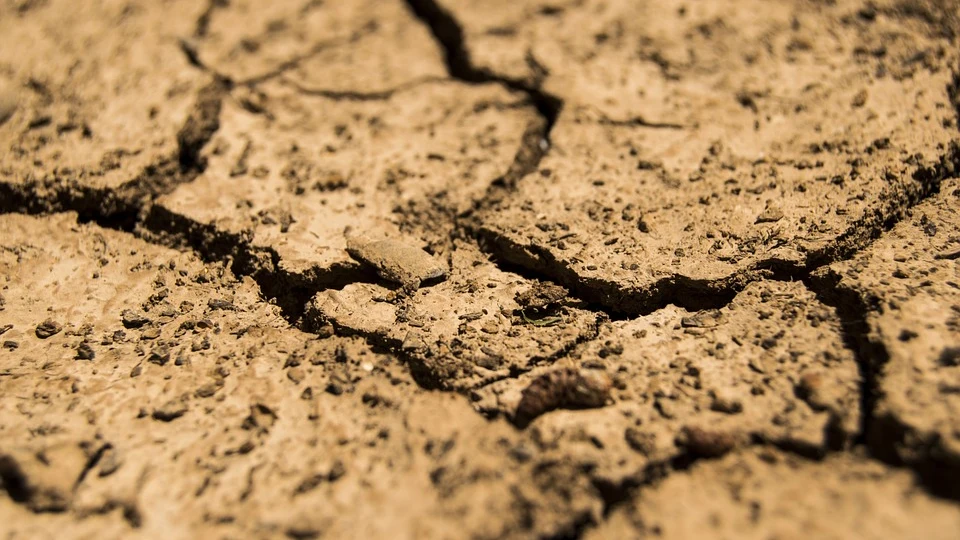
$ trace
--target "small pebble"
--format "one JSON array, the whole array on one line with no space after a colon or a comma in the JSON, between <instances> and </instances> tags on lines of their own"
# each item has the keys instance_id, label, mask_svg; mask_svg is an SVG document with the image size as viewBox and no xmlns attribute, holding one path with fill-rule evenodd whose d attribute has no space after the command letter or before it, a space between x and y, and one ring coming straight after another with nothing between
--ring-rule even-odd
<instances>
[{"instance_id":1,"label":"small pebble","mask_svg":"<svg viewBox=\"0 0 960 540\"><path fill-rule=\"evenodd\" d=\"M215 394L219 387L216 383L210 382L199 387L194 393L195 396L199 398L207 398L211 397Z\"/></svg>"},{"instance_id":2,"label":"small pebble","mask_svg":"<svg viewBox=\"0 0 960 540\"><path fill-rule=\"evenodd\" d=\"M121 316L122 323L124 327L129 329L134 328L139 328L150 322L150 320L141 314L129 309L127 309L122 311Z\"/></svg>"},{"instance_id":3,"label":"small pebble","mask_svg":"<svg viewBox=\"0 0 960 540\"><path fill-rule=\"evenodd\" d=\"M62 330L62 325L50 319L47 319L36 327L35 333L38 338L45 339L50 337L58 333Z\"/></svg>"},{"instance_id":4,"label":"small pebble","mask_svg":"<svg viewBox=\"0 0 960 540\"><path fill-rule=\"evenodd\" d=\"M16 95L10 86L6 84L0 83L0 126L6 123L13 115L16 111L17 107L17 99Z\"/></svg>"},{"instance_id":5,"label":"small pebble","mask_svg":"<svg viewBox=\"0 0 960 540\"><path fill-rule=\"evenodd\" d=\"M705 310L688 317L683 317L681 320L681 326L685 328L712 328L719 325L722 317L722 313L719 310L714 309L710 310Z\"/></svg>"},{"instance_id":6,"label":"small pebble","mask_svg":"<svg viewBox=\"0 0 960 540\"><path fill-rule=\"evenodd\" d=\"M81 342L78 346L76 352L76 359L81 360L93 360L95 357L95 352L91 345L87 342Z\"/></svg>"},{"instance_id":7,"label":"small pebble","mask_svg":"<svg viewBox=\"0 0 960 540\"><path fill-rule=\"evenodd\" d=\"M160 344L152 350L148 358L148 362L162 366L168 363L170 359L170 350L168 345L164 344Z\"/></svg>"},{"instance_id":8,"label":"small pebble","mask_svg":"<svg viewBox=\"0 0 960 540\"><path fill-rule=\"evenodd\" d=\"M152 416L154 419L166 422L169 422L184 415L187 411L188 407L185 401L181 399L172 399L159 408L153 411Z\"/></svg>"},{"instance_id":9,"label":"small pebble","mask_svg":"<svg viewBox=\"0 0 960 540\"><path fill-rule=\"evenodd\" d=\"M757 217L755 223L759 224L764 223L773 223L781 220L784 216L783 212L779 208L775 207L769 206Z\"/></svg>"},{"instance_id":10,"label":"small pebble","mask_svg":"<svg viewBox=\"0 0 960 540\"><path fill-rule=\"evenodd\" d=\"M743 406L740 399L726 392L714 392L713 399L711 406L712 410L729 414L737 414L742 412Z\"/></svg>"},{"instance_id":11,"label":"small pebble","mask_svg":"<svg viewBox=\"0 0 960 540\"><path fill-rule=\"evenodd\" d=\"M698 427L686 426L683 429L677 441L679 445L686 448L688 452L696 456L711 458L723 456L736 446L736 438L727 432L710 430Z\"/></svg>"},{"instance_id":12,"label":"small pebble","mask_svg":"<svg viewBox=\"0 0 960 540\"><path fill-rule=\"evenodd\" d=\"M306 376L305 372L302 368L298 367L294 367L287 371L287 378L296 384L299 384Z\"/></svg>"}]
</instances>

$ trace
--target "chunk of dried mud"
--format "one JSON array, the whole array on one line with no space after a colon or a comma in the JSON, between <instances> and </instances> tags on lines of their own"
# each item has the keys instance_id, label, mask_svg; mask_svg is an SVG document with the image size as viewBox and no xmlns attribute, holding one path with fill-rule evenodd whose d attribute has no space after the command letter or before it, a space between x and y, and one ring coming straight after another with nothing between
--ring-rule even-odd
<instances>
[{"instance_id":1,"label":"chunk of dried mud","mask_svg":"<svg viewBox=\"0 0 960 540\"><path fill-rule=\"evenodd\" d=\"M524 427L537 417L552 410L561 409L596 408L604 406L609 398L612 385L611 379L604 371L590 370L569 367L550 371L533 380L524 390L514 418L515 423L519 426Z\"/></svg>"},{"instance_id":2,"label":"chunk of dried mud","mask_svg":"<svg viewBox=\"0 0 960 540\"><path fill-rule=\"evenodd\" d=\"M379 276L388 281L400 284L404 289L417 290L422 283L445 278L448 270L432 256L421 248L399 241L391 239L372 240L363 237L347 235L347 252L356 260L373 268Z\"/></svg>"},{"instance_id":3,"label":"chunk of dried mud","mask_svg":"<svg viewBox=\"0 0 960 540\"><path fill-rule=\"evenodd\" d=\"M540 282L528 289L517 294L515 298L517 303L524 309L535 310L545 309L555 305L561 302L569 295L569 291L564 287L548 282Z\"/></svg>"}]
</instances>

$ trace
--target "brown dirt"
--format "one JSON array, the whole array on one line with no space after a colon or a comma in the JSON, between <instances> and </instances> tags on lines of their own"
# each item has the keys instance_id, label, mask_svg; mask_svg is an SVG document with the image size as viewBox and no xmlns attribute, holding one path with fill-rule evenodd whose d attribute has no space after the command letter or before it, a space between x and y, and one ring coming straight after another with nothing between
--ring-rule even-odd
<instances>
[{"instance_id":1,"label":"brown dirt","mask_svg":"<svg viewBox=\"0 0 960 540\"><path fill-rule=\"evenodd\" d=\"M2 537L503 538L952 538L960 528L960 76L960 4L952 0L794 1L465 0L255 1L0 0L0 532Z\"/></svg>"}]
</instances>

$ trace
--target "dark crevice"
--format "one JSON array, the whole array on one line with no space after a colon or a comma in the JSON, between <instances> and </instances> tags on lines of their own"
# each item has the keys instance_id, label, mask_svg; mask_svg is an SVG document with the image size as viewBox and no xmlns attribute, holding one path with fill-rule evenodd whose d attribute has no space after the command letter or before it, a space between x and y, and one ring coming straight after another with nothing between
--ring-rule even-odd
<instances>
[{"instance_id":1,"label":"dark crevice","mask_svg":"<svg viewBox=\"0 0 960 540\"><path fill-rule=\"evenodd\" d=\"M205 64L200 57L197 48L196 43L187 39L179 39L179 46L187 61L191 66L199 70L223 79L227 79L227 77L216 73L216 71Z\"/></svg>"},{"instance_id":2,"label":"dark crevice","mask_svg":"<svg viewBox=\"0 0 960 540\"><path fill-rule=\"evenodd\" d=\"M193 111L188 117L184 125L177 134L178 150L178 159L181 169L181 173L189 177L187 181L191 181L206 168L206 164L201 155L201 151L219 129L220 125L220 114L224 97L229 92L232 85L229 80L215 76L213 81L200 90Z\"/></svg>"},{"instance_id":3,"label":"dark crevice","mask_svg":"<svg viewBox=\"0 0 960 540\"><path fill-rule=\"evenodd\" d=\"M427 84L441 83L450 79L429 76L417 78L389 89L379 91L365 92L311 88L303 86L295 81L285 78L280 79L282 83L291 87L305 95L321 97L337 101L383 101L389 99L398 93Z\"/></svg>"},{"instance_id":4,"label":"dark crevice","mask_svg":"<svg viewBox=\"0 0 960 540\"><path fill-rule=\"evenodd\" d=\"M919 166L913 173L913 185L890 194L878 205L854 223L832 243L825 248L809 253L806 259L804 271L807 274L823 266L839 261L849 259L870 245L885 232L889 231L906 216L913 207L938 193L942 181L955 175L960 169L960 143L954 141L940 157L938 161L926 166Z\"/></svg>"},{"instance_id":5,"label":"dark crevice","mask_svg":"<svg viewBox=\"0 0 960 540\"><path fill-rule=\"evenodd\" d=\"M106 452L108 450L112 448L111 444L107 443L99 447L96 452L91 455L74 484L73 490L75 491L85 479L89 472L95 468Z\"/></svg>"},{"instance_id":6,"label":"dark crevice","mask_svg":"<svg viewBox=\"0 0 960 540\"><path fill-rule=\"evenodd\" d=\"M270 248L253 246L250 241L240 235L220 230L216 226L200 223L171 211L161 205L155 205L149 211L140 226L140 233L153 242L182 248L187 247L195 251L207 262L228 262L233 273L237 276L249 276L258 284L264 297L274 300L280 308L285 319L293 325L299 324L308 300L319 290L343 288L347 284L374 280L375 276L367 270L352 265L338 266L303 274L294 274L281 269L279 253Z\"/></svg>"},{"instance_id":7,"label":"dark crevice","mask_svg":"<svg viewBox=\"0 0 960 540\"><path fill-rule=\"evenodd\" d=\"M884 369L891 355L878 336L873 334L868 318L881 310L880 299L866 291L841 284L842 278L837 272L822 266L834 261L851 258L905 218L913 207L939 193L941 182L960 173L960 145L954 140L936 164L916 169L913 178L921 187L906 197L899 207L885 206L867 217L873 221L866 226L860 222L860 235L845 233L834 252L814 257L811 262L812 269L803 281L821 302L835 309L840 319L845 345L855 354L861 378L861 415L858 442L865 445L873 457L891 465L911 467L930 494L953 500L960 500L960 457L945 450L940 440L935 436L921 434L889 412L878 413L877 404L882 395L881 384ZM946 90L950 101L956 112L955 127L960 127L960 70L955 70Z\"/></svg>"},{"instance_id":8,"label":"dark crevice","mask_svg":"<svg viewBox=\"0 0 960 540\"><path fill-rule=\"evenodd\" d=\"M842 335L845 346L854 353L861 379L859 433L855 443L862 444L871 439L871 424L879 395L879 376L884 366L889 360L889 354L880 343L870 337L871 330L867 318L869 313L878 309L878 299L866 299L854 290L839 287L841 276L830 270L818 272L804 281L805 285L814 293L818 301L834 309L840 319Z\"/></svg>"},{"instance_id":9,"label":"dark crevice","mask_svg":"<svg viewBox=\"0 0 960 540\"><path fill-rule=\"evenodd\" d=\"M730 303L740 290L753 279L745 274L732 276L724 280L695 280L680 276L669 276L646 288L629 290L611 280L598 277L584 277L555 257L549 250L533 244L523 246L502 235L482 227L472 232L478 236L482 248L495 255L500 264L506 263L511 270L518 267L528 270L522 275L551 280L565 287L575 296L596 309L601 309L615 320L649 314L671 303L692 311L720 308Z\"/></svg>"},{"instance_id":10,"label":"dark crevice","mask_svg":"<svg viewBox=\"0 0 960 540\"><path fill-rule=\"evenodd\" d=\"M92 222L104 227L129 232L133 230L137 220L138 208L129 201L118 200L114 191L107 189L90 187L71 182L48 187L38 182L19 184L0 182L0 213L17 213L33 215L40 215L66 211L75 211L81 224ZM37 197L37 191L46 191L45 195Z\"/></svg>"},{"instance_id":11,"label":"dark crevice","mask_svg":"<svg viewBox=\"0 0 960 540\"><path fill-rule=\"evenodd\" d=\"M761 438L752 438L746 443L724 453L707 455L693 451L688 448L682 448L679 453L669 459L650 462L636 474L626 476L617 482L602 478L591 478L592 483L602 499L603 503L602 519L606 519L619 507L638 497L642 497L645 490L655 488L664 480L675 473L687 471L699 463L721 459L729 453L745 452L752 448L774 447L785 452L813 462L821 461L827 452L820 448L810 448L793 445L779 441L766 441Z\"/></svg>"},{"instance_id":12,"label":"dark crevice","mask_svg":"<svg viewBox=\"0 0 960 540\"><path fill-rule=\"evenodd\" d=\"M17 461L10 456L0 455L0 488L4 489L13 501L23 504L30 500L32 496L32 489L29 483L26 475Z\"/></svg>"},{"instance_id":13,"label":"dark crevice","mask_svg":"<svg viewBox=\"0 0 960 540\"><path fill-rule=\"evenodd\" d=\"M930 494L953 500L960 500L960 458L945 451L938 437L921 434L890 413L878 414L876 405L883 394L880 385L885 365L890 361L889 352L877 336L872 334L869 322L870 314L881 311L879 298L841 284L842 276L831 270L816 272L805 283L816 295L819 301L835 309L840 319L845 343L855 354L861 377L861 408L860 431L857 443L865 445L872 457L891 465L911 467Z\"/></svg>"},{"instance_id":14,"label":"dark crevice","mask_svg":"<svg viewBox=\"0 0 960 540\"><path fill-rule=\"evenodd\" d=\"M654 488L673 473L687 471L700 462L718 459L723 456L705 456L685 449L669 459L653 461L649 463L636 473L626 476L615 482L605 478L591 478L591 482L601 498L603 505L601 518L605 521L618 508L637 497L642 495L643 491ZM580 530L580 535L573 538L581 538L591 526L599 525L599 523L592 521ZM763 446L762 442L746 445L733 451L741 451L753 446Z\"/></svg>"}]
</instances>

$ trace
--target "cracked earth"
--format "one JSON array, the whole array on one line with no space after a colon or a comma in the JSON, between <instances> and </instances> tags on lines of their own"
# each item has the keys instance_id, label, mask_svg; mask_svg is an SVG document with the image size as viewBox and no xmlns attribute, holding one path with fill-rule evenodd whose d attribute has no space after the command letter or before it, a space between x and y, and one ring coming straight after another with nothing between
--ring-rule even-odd
<instances>
[{"instance_id":1,"label":"cracked earth","mask_svg":"<svg viewBox=\"0 0 960 540\"><path fill-rule=\"evenodd\" d=\"M138 1L0 0L0 530L5 538L355 538L956 538L960 520L960 7L956 0L665 0L424 0Z\"/></svg>"}]
</instances>

